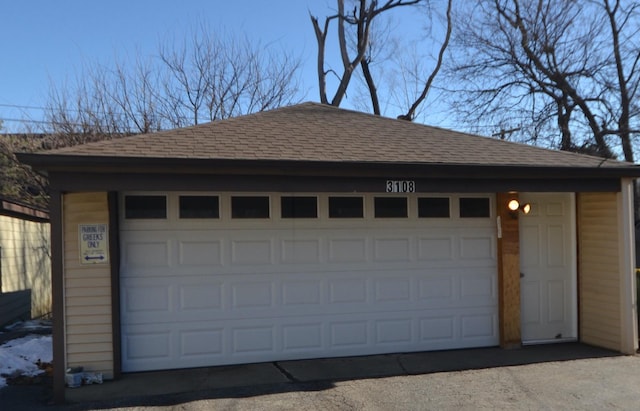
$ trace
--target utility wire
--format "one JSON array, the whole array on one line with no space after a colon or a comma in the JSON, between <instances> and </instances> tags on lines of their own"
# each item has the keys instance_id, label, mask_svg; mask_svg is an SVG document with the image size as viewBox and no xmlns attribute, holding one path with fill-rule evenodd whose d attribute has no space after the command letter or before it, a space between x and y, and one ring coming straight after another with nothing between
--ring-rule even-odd
<instances>
[{"instance_id":1,"label":"utility wire","mask_svg":"<svg viewBox=\"0 0 640 411\"><path fill-rule=\"evenodd\" d=\"M56 121L46 120L20 119L9 118L0 118L0 123L7 122L27 123L35 124L52 126L61 123ZM87 125L86 124L72 123L66 122L63 124L80 127ZM22 131L16 131L16 133L20 133ZM4 131L3 129L3 133L5 133Z\"/></svg>"},{"instance_id":2,"label":"utility wire","mask_svg":"<svg viewBox=\"0 0 640 411\"><path fill-rule=\"evenodd\" d=\"M46 108L45 107L35 106L22 105L12 104L8 104L0 103L0 107L18 108L23 109L31 109L42 110L46 110Z\"/></svg>"},{"instance_id":3,"label":"utility wire","mask_svg":"<svg viewBox=\"0 0 640 411\"><path fill-rule=\"evenodd\" d=\"M496 126L486 125L476 125L475 128L479 128L487 130L494 130L499 129L500 131L491 135L492 137L496 137L500 136L503 140L506 134L510 134L521 129L521 128L509 130L504 130ZM57 122L53 121L9 118L0 118L0 121L7 122L28 123L46 125L53 125ZM41 110L43 111L51 109L45 107L14 104L0 103L0 107L34 110ZM66 108L63 112L69 112L80 113L82 110ZM82 126L79 124L70 124L76 126ZM104 112L97 112L100 114L107 114Z\"/></svg>"},{"instance_id":4,"label":"utility wire","mask_svg":"<svg viewBox=\"0 0 640 411\"><path fill-rule=\"evenodd\" d=\"M26 123L47 124L53 124L56 122L51 121L41 120L25 119L5 118L0 118L0 121L5 122L15 122Z\"/></svg>"}]
</instances>

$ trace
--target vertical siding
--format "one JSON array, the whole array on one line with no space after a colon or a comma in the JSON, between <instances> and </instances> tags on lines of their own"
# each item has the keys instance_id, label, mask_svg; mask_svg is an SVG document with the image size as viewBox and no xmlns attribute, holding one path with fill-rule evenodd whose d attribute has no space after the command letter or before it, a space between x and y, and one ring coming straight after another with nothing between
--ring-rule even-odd
<instances>
[{"instance_id":1,"label":"vertical siding","mask_svg":"<svg viewBox=\"0 0 640 411\"><path fill-rule=\"evenodd\" d=\"M621 350L621 303L620 298L621 277L620 257L621 247L619 234L617 193L581 193L578 198L579 268L580 334L583 342L615 350Z\"/></svg>"},{"instance_id":2,"label":"vertical siding","mask_svg":"<svg viewBox=\"0 0 640 411\"><path fill-rule=\"evenodd\" d=\"M64 213L64 270L66 345L67 367L83 366L85 370L104 373L105 378L113 378L113 351L110 264L81 265L80 260L78 224L109 224L107 193L74 193L64 195L63 205Z\"/></svg>"},{"instance_id":3,"label":"vertical siding","mask_svg":"<svg viewBox=\"0 0 640 411\"><path fill-rule=\"evenodd\" d=\"M50 223L30 221L15 217L2 215L0 219L0 245L2 252L0 263L2 272L1 291L5 293L24 290L31 290L31 316L35 318L49 314L51 310L51 275L50 252Z\"/></svg>"}]
</instances>

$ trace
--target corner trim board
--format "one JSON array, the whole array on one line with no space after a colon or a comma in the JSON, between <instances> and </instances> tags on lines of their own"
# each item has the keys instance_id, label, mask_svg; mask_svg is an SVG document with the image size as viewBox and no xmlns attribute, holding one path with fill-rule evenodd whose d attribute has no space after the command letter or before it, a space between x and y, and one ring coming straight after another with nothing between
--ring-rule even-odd
<instances>
[{"instance_id":1,"label":"corner trim board","mask_svg":"<svg viewBox=\"0 0 640 411\"><path fill-rule=\"evenodd\" d=\"M113 374L114 379L120 378L121 374L121 333L120 310L120 274L119 270L120 264L120 251L118 203L118 193L111 191L108 195L109 229L109 247L111 278L111 304L112 326Z\"/></svg>"},{"instance_id":2,"label":"corner trim board","mask_svg":"<svg viewBox=\"0 0 640 411\"><path fill-rule=\"evenodd\" d=\"M50 194L51 251L52 277L52 288L53 322L52 335L53 333L53 401L57 404L62 404L65 400L65 377L66 361L65 338L65 317L64 302L65 298L64 287L64 264L63 203L63 192L52 190Z\"/></svg>"}]
</instances>

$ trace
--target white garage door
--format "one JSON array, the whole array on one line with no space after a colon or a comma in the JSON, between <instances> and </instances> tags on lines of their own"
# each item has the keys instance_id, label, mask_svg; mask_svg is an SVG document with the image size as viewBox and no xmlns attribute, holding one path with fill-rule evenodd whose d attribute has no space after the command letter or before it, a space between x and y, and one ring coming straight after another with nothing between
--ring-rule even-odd
<instances>
[{"instance_id":1,"label":"white garage door","mask_svg":"<svg viewBox=\"0 0 640 411\"><path fill-rule=\"evenodd\" d=\"M312 358L498 345L497 282L494 200L493 195L364 195L262 194L125 193L122 203L121 234L121 312L123 372Z\"/></svg>"}]
</instances>

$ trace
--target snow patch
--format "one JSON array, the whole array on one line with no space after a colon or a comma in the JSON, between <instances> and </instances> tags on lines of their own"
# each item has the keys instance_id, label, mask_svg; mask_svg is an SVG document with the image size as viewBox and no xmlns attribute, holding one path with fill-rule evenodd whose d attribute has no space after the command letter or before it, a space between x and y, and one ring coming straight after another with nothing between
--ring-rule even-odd
<instances>
[{"instance_id":1,"label":"snow patch","mask_svg":"<svg viewBox=\"0 0 640 411\"><path fill-rule=\"evenodd\" d=\"M43 372L36 364L38 361L43 362L52 362L52 337L49 335L45 336L31 335L9 341L0 346L0 388L6 386L6 376L36 376Z\"/></svg>"}]
</instances>

